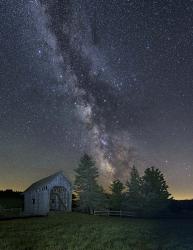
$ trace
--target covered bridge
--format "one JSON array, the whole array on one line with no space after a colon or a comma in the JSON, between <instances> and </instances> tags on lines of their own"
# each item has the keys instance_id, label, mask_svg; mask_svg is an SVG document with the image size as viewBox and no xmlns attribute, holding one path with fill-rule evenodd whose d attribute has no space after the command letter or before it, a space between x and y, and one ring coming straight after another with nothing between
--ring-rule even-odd
<instances>
[{"instance_id":1,"label":"covered bridge","mask_svg":"<svg viewBox=\"0 0 193 250\"><path fill-rule=\"evenodd\" d=\"M24 214L27 215L44 215L48 214L49 211L71 211L72 193L72 189L71 184L68 179L64 176L62 171L61 171L38 181L33 184L28 188L24 191Z\"/></svg>"}]
</instances>

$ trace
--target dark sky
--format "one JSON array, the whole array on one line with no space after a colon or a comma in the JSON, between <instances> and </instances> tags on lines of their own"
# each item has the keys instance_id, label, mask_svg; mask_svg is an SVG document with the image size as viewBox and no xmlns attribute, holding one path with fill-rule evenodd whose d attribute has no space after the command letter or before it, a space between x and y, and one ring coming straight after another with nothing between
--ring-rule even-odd
<instances>
[{"instance_id":1,"label":"dark sky","mask_svg":"<svg viewBox=\"0 0 193 250\"><path fill-rule=\"evenodd\" d=\"M128 178L131 165L135 164L142 174L145 167L154 165L164 172L173 196L177 198L193 198L193 14L193 0L171 0L114 0L110 1L102 0L17 0L2 0L0 4L0 169L0 189L6 188L23 189L36 180L60 169L72 180L79 158L83 152L92 153L103 179L110 181L113 175L124 180Z\"/></svg>"}]
</instances>

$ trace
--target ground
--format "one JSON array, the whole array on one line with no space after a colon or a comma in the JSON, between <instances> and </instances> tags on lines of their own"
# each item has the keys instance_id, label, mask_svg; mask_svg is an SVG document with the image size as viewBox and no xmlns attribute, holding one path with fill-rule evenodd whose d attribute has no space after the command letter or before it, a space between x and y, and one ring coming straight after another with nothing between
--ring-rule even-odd
<instances>
[{"instance_id":1,"label":"ground","mask_svg":"<svg viewBox=\"0 0 193 250\"><path fill-rule=\"evenodd\" d=\"M19 219L4 221L0 221L0 249L19 250L52 250L81 250L85 249L92 250L106 250L110 249L123 250L129 249L138 250L159 250L163 249L172 250L189 250L193 249L193 220L183 219L179 220L173 219L168 220L148 219L150 220L138 219L115 218L109 217L101 217L76 213L67 213L63 214L52 214L47 217L32 218L24 219Z\"/></svg>"}]
</instances>

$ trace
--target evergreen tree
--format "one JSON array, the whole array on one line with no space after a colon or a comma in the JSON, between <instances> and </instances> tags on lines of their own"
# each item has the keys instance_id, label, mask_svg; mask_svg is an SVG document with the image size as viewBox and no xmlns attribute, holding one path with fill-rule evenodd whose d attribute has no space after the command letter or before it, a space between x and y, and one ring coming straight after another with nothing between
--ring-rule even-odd
<instances>
[{"instance_id":1,"label":"evergreen tree","mask_svg":"<svg viewBox=\"0 0 193 250\"><path fill-rule=\"evenodd\" d=\"M111 195L110 196L110 208L113 210L120 210L122 206L123 196L122 191L123 193L124 186L121 181L117 179L118 180L114 180L110 186Z\"/></svg>"},{"instance_id":2,"label":"evergreen tree","mask_svg":"<svg viewBox=\"0 0 193 250\"><path fill-rule=\"evenodd\" d=\"M142 185L143 205L145 210L150 213L155 212L159 212L165 209L168 204L168 201L170 197L170 193L168 191L168 185L167 185L163 175L160 170L154 167L152 167L146 169L142 178Z\"/></svg>"},{"instance_id":3,"label":"evergreen tree","mask_svg":"<svg viewBox=\"0 0 193 250\"><path fill-rule=\"evenodd\" d=\"M127 191L125 197L125 201L124 203L126 208L129 209L140 209L142 205L142 189L141 191L142 185L142 180L140 176L138 171L134 165L131 170L129 181L126 183Z\"/></svg>"},{"instance_id":4,"label":"evergreen tree","mask_svg":"<svg viewBox=\"0 0 193 250\"><path fill-rule=\"evenodd\" d=\"M101 188L97 183L97 179L99 175L97 169L93 160L89 155L85 154L84 154L80 161L78 168L74 171L76 172L74 187L74 191L77 193L78 199L78 204L80 208L82 211L92 213L94 209L95 209L100 206L104 196Z\"/></svg>"}]
</instances>

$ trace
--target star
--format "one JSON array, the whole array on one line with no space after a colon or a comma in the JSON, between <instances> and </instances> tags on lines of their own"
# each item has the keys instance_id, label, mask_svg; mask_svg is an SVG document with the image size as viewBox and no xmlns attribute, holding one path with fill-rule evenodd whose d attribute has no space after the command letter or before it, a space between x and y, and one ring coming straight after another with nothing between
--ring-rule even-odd
<instances>
[{"instance_id":1,"label":"star","mask_svg":"<svg viewBox=\"0 0 193 250\"><path fill-rule=\"evenodd\" d=\"M19 178L30 181L43 171L49 173L61 168L73 178L75 166L84 151L90 153L105 176L105 171L113 170L123 182L128 175L131 162L135 162L141 173L145 167L154 165L159 168L167 178L171 192L176 198L182 190L185 195L193 186L191 179L193 166L192 150L193 146L193 116L193 90L192 86L193 78L193 45L193 18L191 13L192 1L187 0L185 4L181 1L171 1L167 4L152 0L149 5L142 1L76 1L72 4L68 1L31 0L22 4L17 1L2 1L0 20L2 25L0 50L1 56L0 73L0 115L1 119L0 134L0 183L4 188L12 185L8 171L13 173L15 189L21 183ZM48 168L51 161L54 169ZM24 189L23 183L20 189Z\"/></svg>"}]
</instances>

